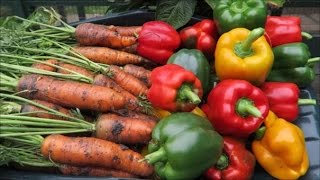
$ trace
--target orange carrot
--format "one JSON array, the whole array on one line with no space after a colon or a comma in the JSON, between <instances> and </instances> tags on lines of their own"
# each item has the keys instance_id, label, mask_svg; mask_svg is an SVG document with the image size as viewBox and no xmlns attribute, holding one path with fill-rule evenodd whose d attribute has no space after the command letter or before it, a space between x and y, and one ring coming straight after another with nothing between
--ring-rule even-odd
<instances>
[{"instance_id":1,"label":"orange carrot","mask_svg":"<svg viewBox=\"0 0 320 180\"><path fill-rule=\"evenodd\" d=\"M95 46L103 46L113 48L121 48L129 46L136 43L137 38L133 36L121 36L118 32L110 30L103 25L94 24L90 23L85 23L78 25L76 28L75 35L77 42L78 42L82 45Z\"/></svg>"},{"instance_id":2,"label":"orange carrot","mask_svg":"<svg viewBox=\"0 0 320 180\"><path fill-rule=\"evenodd\" d=\"M102 74L98 74L100 75L96 75L93 81L94 86L95 85L102 86L110 88L119 93L126 99L126 107L131 110L143 111L143 109L139 104L139 99L121 87L113 80L107 76Z\"/></svg>"},{"instance_id":3,"label":"orange carrot","mask_svg":"<svg viewBox=\"0 0 320 180\"><path fill-rule=\"evenodd\" d=\"M137 49L138 43L132 45L119 49L118 50L126 52L133 54L137 54Z\"/></svg>"},{"instance_id":4,"label":"orange carrot","mask_svg":"<svg viewBox=\"0 0 320 180\"><path fill-rule=\"evenodd\" d=\"M117 50L108 48L106 47L93 47L89 46L83 47L85 46L82 46L78 47L74 47L73 50L89 59L94 62L106 64L111 65L111 64L116 65L135 64L139 64L148 63L149 61L142 57L137 55Z\"/></svg>"},{"instance_id":5,"label":"orange carrot","mask_svg":"<svg viewBox=\"0 0 320 180\"><path fill-rule=\"evenodd\" d=\"M134 118L138 119L142 119L149 120L157 122L159 121L159 118L155 116L151 115L149 115L142 113L134 111L127 109L121 109L117 110L114 110L113 112L121 116L126 117Z\"/></svg>"},{"instance_id":6,"label":"orange carrot","mask_svg":"<svg viewBox=\"0 0 320 180\"><path fill-rule=\"evenodd\" d=\"M31 66L38 69L49 71L54 72L58 71L57 70L57 68L43 63L35 63ZM50 59L43 62L50 64L57 65L58 61L54 59Z\"/></svg>"},{"instance_id":7,"label":"orange carrot","mask_svg":"<svg viewBox=\"0 0 320 180\"><path fill-rule=\"evenodd\" d=\"M61 165L63 166L59 166L59 170L65 175L88 176L107 177L127 178L138 178L138 176L123 171L117 170L111 168L95 167L83 167L68 165Z\"/></svg>"},{"instance_id":8,"label":"orange carrot","mask_svg":"<svg viewBox=\"0 0 320 180\"><path fill-rule=\"evenodd\" d=\"M151 175L153 172L153 167L146 162L139 162L139 160L143 159L143 156L140 154L113 142L103 140L91 137L70 137L54 134L56 135L50 135L45 138L41 146L41 152L45 158L50 158L51 161L56 162L62 164L68 164L78 166L94 166L98 167L111 168L123 171L140 176L146 177Z\"/></svg>"},{"instance_id":9,"label":"orange carrot","mask_svg":"<svg viewBox=\"0 0 320 180\"><path fill-rule=\"evenodd\" d=\"M136 96L142 95L146 95L146 94L148 90L147 86L142 82L140 80L119 68L118 66L111 65L110 64L109 69L112 75L111 78L120 86L132 94Z\"/></svg>"},{"instance_id":10,"label":"orange carrot","mask_svg":"<svg viewBox=\"0 0 320 180\"><path fill-rule=\"evenodd\" d=\"M95 137L108 140L113 142L125 144L144 144L148 143L151 138L152 131L157 122L148 120L125 117L119 116L118 115L109 113L110 114L103 114L98 117L96 124L96 128Z\"/></svg>"},{"instance_id":11,"label":"orange carrot","mask_svg":"<svg viewBox=\"0 0 320 180\"><path fill-rule=\"evenodd\" d=\"M138 35L141 30L142 26L119 26L109 25L105 27L110 30L115 31L121 35L122 36L134 36Z\"/></svg>"},{"instance_id":12,"label":"orange carrot","mask_svg":"<svg viewBox=\"0 0 320 180\"><path fill-rule=\"evenodd\" d=\"M64 81L56 79L51 77L35 75L24 75L19 81L16 88L18 92L24 91L18 95L31 99L37 99L46 101L63 106L68 107L91 110L106 112L115 109L120 109L124 108L126 103L125 99L122 95L107 87L97 86L89 84L82 83L71 81Z\"/></svg>"},{"instance_id":13,"label":"orange carrot","mask_svg":"<svg viewBox=\"0 0 320 180\"><path fill-rule=\"evenodd\" d=\"M146 87L151 87L151 81L150 79L151 73L152 72L140 66L137 66L132 64L128 64L124 66L123 70L128 73L134 76L143 82L148 86Z\"/></svg>"},{"instance_id":14,"label":"orange carrot","mask_svg":"<svg viewBox=\"0 0 320 180\"><path fill-rule=\"evenodd\" d=\"M55 119L59 119L66 120L67 118L60 116L48 113L47 110L45 110L39 107L29 104L23 104L21 107L21 108L20 112L25 113L27 112L30 113L29 116L37 117L42 118ZM61 113L62 113L69 116L73 116L71 112L67 109L58 105L49 102L38 100L32 100L37 103L45 106L60 112ZM35 113L32 113L33 112Z\"/></svg>"},{"instance_id":15,"label":"orange carrot","mask_svg":"<svg viewBox=\"0 0 320 180\"><path fill-rule=\"evenodd\" d=\"M63 69L58 69L57 72L64 74L71 74L69 73L71 72L67 71L68 70L70 70L85 76L92 79L94 78L94 73L84 68L71 64L59 62L58 65L59 66L63 68L68 69L66 70Z\"/></svg>"}]
</instances>

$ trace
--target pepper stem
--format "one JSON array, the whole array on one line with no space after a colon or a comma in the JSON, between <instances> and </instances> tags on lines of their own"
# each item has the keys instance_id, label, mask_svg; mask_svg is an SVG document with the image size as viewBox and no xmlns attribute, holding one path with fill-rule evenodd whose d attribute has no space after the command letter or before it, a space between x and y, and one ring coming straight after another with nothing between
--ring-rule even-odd
<instances>
[{"instance_id":1,"label":"pepper stem","mask_svg":"<svg viewBox=\"0 0 320 180\"><path fill-rule=\"evenodd\" d=\"M158 150L145 156L144 159L141 160L146 160L148 163L153 164L160 161L164 161L166 158L166 153L164 149L165 148L159 148Z\"/></svg>"},{"instance_id":2,"label":"pepper stem","mask_svg":"<svg viewBox=\"0 0 320 180\"><path fill-rule=\"evenodd\" d=\"M298 105L316 105L317 104L316 101L317 100L311 99L298 99Z\"/></svg>"},{"instance_id":3,"label":"pepper stem","mask_svg":"<svg viewBox=\"0 0 320 180\"><path fill-rule=\"evenodd\" d=\"M254 115L252 116L257 117L261 118L262 117L261 113L254 105L252 101L244 98L241 98L241 99L237 101L236 108L237 113L242 116L245 117L249 115Z\"/></svg>"},{"instance_id":4,"label":"pepper stem","mask_svg":"<svg viewBox=\"0 0 320 180\"><path fill-rule=\"evenodd\" d=\"M306 32L301 32L301 36L306 39L308 40L313 38L312 35Z\"/></svg>"},{"instance_id":5,"label":"pepper stem","mask_svg":"<svg viewBox=\"0 0 320 180\"><path fill-rule=\"evenodd\" d=\"M244 58L251 55L253 52L252 48L252 43L254 42L264 34L264 29L262 28L256 28L252 30L244 41L241 42L236 44L234 48L234 51L236 55L242 58Z\"/></svg>"},{"instance_id":6,"label":"pepper stem","mask_svg":"<svg viewBox=\"0 0 320 180\"><path fill-rule=\"evenodd\" d=\"M263 138L264 134L265 134L266 128L267 127L263 126L262 127L258 129L255 133L255 139L259 140Z\"/></svg>"},{"instance_id":7,"label":"pepper stem","mask_svg":"<svg viewBox=\"0 0 320 180\"><path fill-rule=\"evenodd\" d=\"M201 100L198 95L194 92L192 90L190 85L187 85L185 84L181 86L178 93L178 100L182 100L181 101L185 100L189 100L194 104L198 104L202 101Z\"/></svg>"},{"instance_id":8,"label":"pepper stem","mask_svg":"<svg viewBox=\"0 0 320 180\"><path fill-rule=\"evenodd\" d=\"M215 165L216 168L220 170L222 170L228 167L229 165L229 159L227 155L223 153L218 160Z\"/></svg>"},{"instance_id":9,"label":"pepper stem","mask_svg":"<svg viewBox=\"0 0 320 180\"><path fill-rule=\"evenodd\" d=\"M311 58L307 60L307 65L311 65L315 63L320 61L320 57L313 57L315 58Z\"/></svg>"}]
</instances>

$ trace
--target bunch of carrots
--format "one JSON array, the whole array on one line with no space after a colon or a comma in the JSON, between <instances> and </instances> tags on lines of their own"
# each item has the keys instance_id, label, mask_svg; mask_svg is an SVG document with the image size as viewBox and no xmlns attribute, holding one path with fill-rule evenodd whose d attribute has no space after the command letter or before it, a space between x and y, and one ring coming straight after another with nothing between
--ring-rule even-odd
<instances>
[{"instance_id":1,"label":"bunch of carrots","mask_svg":"<svg viewBox=\"0 0 320 180\"><path fill-rule=\"evenodd\" d=\"M143 157L141 150L150 141L152 131L159 119L153 112L153 108L146 98L146 94L150 86L150 72L158 65L136 54L137 35L141 29L140 25L127 27L86 23L79 25L75 28L63 22L53 9L40 8L39 12L49 16L54 23L50 24L31 18L12 17L8 21L13 20L29 26L13 29L4 25L0 27L5 35L0 38L0 61L1 65L0 76L0 148L1 160L0 164L18 165L24 167L38 167L46 170L53 169L63 174L72 175L106 176L117 177L150 177L153 173L153 167L146 162L142 161Z\"/></svg>"}]
</instances>

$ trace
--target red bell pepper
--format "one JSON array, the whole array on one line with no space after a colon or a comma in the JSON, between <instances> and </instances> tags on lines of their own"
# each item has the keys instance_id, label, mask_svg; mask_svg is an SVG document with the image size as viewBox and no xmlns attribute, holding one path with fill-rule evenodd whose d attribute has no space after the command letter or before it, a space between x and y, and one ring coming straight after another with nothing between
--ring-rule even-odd
<instances>
[{"instance_id":1,"label":"red bell pepper","mask_svg":"<svg viewBox=\"0 0 320 180\"><path fill-rule=\"evenodd\" d=\"M310 39L313 37L309 34L301 31L301 19L300 17L292 16L268 16L265 25L265 34L266 38L271 46L273 47L284 44L297 42L301 42L303 37L308 38L306 39Z\"/></svg>"},{"instance_id":2,"label":"red bell pepper","mask_svg":"<svg viewBox=\"0 0 320 180\"><path fill-rule=\"evenodd\" d=\"M201 98L203 94L201 83L199 79L195 76L193 72L189 71L178 65L174 64L169 64L162 66L158 67L152 70L151 75L151 86L147 94L147 97L154 107L158 108L172 112L179 111L191 111L201 102Z\"/></svg>"},{"instance_id":3,"label":"red bell pepper","mask_svg":"<svg viewBox=\"0 0 320 180\"><path fill-rule=\"evenodd\" d=\"M189 49L197 49L203 52L207 59L213 59L214 52L216 44L216 41L218 34L216 25L214 21L209 19L203 19L203 20L197 23L192 26L189 26L185 28L180 31L180 35L182 46Z\"/></svg>"},{"instance_id":4,"label":"red bell pepper","mask_svg":"<svg viewBox=\"0 0 320 180\"><path fill-rule=\"evenodd\" d=\"M166 64L168 59L180 45L181 40L179 34L172 26L165 22L161 21L150 21L143 24L142 28L139 34L138 40L137 53L142 56L157 63L162 64Z\"/></svg>"},{"instance_id":5,"label":"red bell pepper","mask_svg":"<svg viewBox=\"0 0 320 180\"><path fill-rule=\"evenodd\" d=\"M258 129L263 122L267 115L269 110L268 100L264 93L258 88L254 86L247 81L243 80L236 80L228 79L220 82L209 94L207 99L207 103L202 106L202 109L206 114L208 118L213 126L220 134L224 135L228 135L238 137L247 137Z\"/></svg>"},{"instance_id":6,"label":"red bell pepper","mask_svg":"<svg viewBox=\"0 0 320 180\"><path fill-rule=\"evenodd\" d=\"M297 118L299 114L299 109L298 105L315 105L316 101L313 99L299 99L300 90L299 89L297 85L293 83L277 82L265 82L261 87L261 89L265 94L268 98L270 110L274 112L277 116L291 122L297 119Z\"/></svg>"},{"instance_id":7,"label":"red bell pepper","mask_svg":"<svg viewBox=\"0 0 320 180\"><path fill-rule=\"evenodd\" d=\"M252 175L253 175L256 161L255 156L249 151L245 147L244 143L236 139L227 136L223 138L224 142L223 153L222 155L215 165L207 170L204 174L204 178L207 180L237 180L235 179L243 180L247 180L251 179Z\"/></svg>"}]
</instances>

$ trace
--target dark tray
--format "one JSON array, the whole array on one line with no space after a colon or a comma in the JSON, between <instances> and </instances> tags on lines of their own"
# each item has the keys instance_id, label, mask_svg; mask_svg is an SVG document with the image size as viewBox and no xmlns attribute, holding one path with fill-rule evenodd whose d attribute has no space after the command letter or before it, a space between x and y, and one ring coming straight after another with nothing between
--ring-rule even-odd
<instances>
[{"instance_id":1,"label":"dark tray","mask_svg":"<svg viewBox=\"0 0 320 180\"><path fill-rule=\"evenodd\" d=\"M315 106L300 106L300 113L299 118L294 122L303 130L305 138L309 156L310 166L308 171L306 175L300 178L302 180L320 180L320 141L319 124L320 118L319 105ZM13 179L36 180L40 179L53 180L82 180L86 179L93 180L97 179L120 180L129 180L125 178L89 177L73 176L66 176L54 174L35 172L23 171L2 167L0 170L0 179ZM87 22L101 24L126 25L128 26L133 25L140 25L147 21L150 21L154 19L154 13L150 12L142 11L131 11L131 12L116 14L111 16L95 18L86 20L72 24L75 26L80 23ZM273 178L264 171L257 163L253 180L269 180ZM309 88L301 89L300 98L310 98L317 99L314 90L310 87ZM314 56L320 52L315 51L317 50L317 45L313 42L319 42L320 36L315 34L313 41L305 42L309 45L313 55ZM201 20L201 17L194 16L187 25L193 24ZM320 103L318 99L318 104Z\"/></svg>"}]
</instances>

